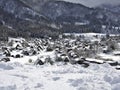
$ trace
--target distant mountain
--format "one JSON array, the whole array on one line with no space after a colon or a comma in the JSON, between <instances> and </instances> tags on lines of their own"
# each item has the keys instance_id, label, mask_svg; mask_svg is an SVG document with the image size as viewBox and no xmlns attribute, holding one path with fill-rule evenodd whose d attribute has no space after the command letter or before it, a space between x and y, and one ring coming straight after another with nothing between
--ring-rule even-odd
<instances>
[{"instance_id":1,"label":"distant mountain","mask_svg":"<svg viewBox=\"0 0 120 90\"><path fill-rule=\"evenodd\" d=\"M11 14L15 16L15 18L19 18L24 20L33 21L38 21L46 19L46 18L33 10L22 2L18 0L0 0L0 9L2 9L2 11L7 12L5 13Z\"/></svg>"},{"instance_id":2,"label":"distant mountain","mask_svg":"<svg viewBox=\"0 0 120 90\"><path fill-rule=\"evenodd\" d=\"M100 6L98 6L98 7L111 12L113 13L120 14L120 5L114 5L108 4L104 4Z\"/></svg>"},{"instance_id":3,"label":"distant mountain","mask_svg":"<svg viewBox=\"0 0 120 90\"><path fill-rule=\"evenodd\" d=\"M4 28L3 27L8 31L10 28L10 32L9 32L5 35L15 36L21 36L28 37L26 36L33 37L38 37L55 36L55 37L59 35L59 33L64 32L72 33L75 32L80 33L84 32L84 33L88 32L105 33L120 33L120 5L116 6L106 5L102 5L94 8L90 8L80 4L77 4L63 1L49 0L0 0L0 28Z\"/></svg>"},{"instance_id":4,"label":"distant mountain","mask_svg":"<svg viewBox=\"0 0 120 90\"><path fill-rule=\"evenodd\" d=\"M37 12L27 5L19 0L0 0L0 19L1 25L5 25L4 26L9 28L13 30L15 31L13 32L17 33L16 35L17 37L17 35L20 36L23 34L26 34L23 36L26 36L28 34L33 37L38 37L42 35L43 36L42 34L47 34L45 33L55 29L51 28L49 24L51 23L46 17Z\"/></svg>"},{"instance_id":5,"label":"distant mountain","mask_svg":"<svg viewBox=\"0 0 120 90\"><path fill-rule=\"evenodd\" d=\"M109 30L113 30L112 33L120 33L120 5L115 5L106 4L102 5L95 8L100 11L98 12L105 16L106 20L105 18L104 21L108 22L107 25L108 27L109 25ZM106 24L105 23L105 25L106 25ZM116 28L116 29L115 30L115 28Z\"/></svg>"},{"instance_id":6,"label":"distant mountain","mask_svg":"<svg viewBox=\"0 0 120 90\"><path fill-rule=\"evenodd\" d=\"M108 32L107 30L109 30L109 34L110 33L116 33L120 32L120 30L112 30L112 27L119 27L120 25L120 14L119 14L115 12L110 11L100 7L90 8L80 4L70 3L71 2L57 1L50 1L46 3L42 6L42 10L41 13L48 18L49 18L53 21L60 24L62 27L61 29L68 32L93 32L106 33ZM106 31L102 29L103 24L105 26L106 26ZM118 10L117 8L116 10Z\"/></svg>"},{"instance_id":7,"label":"distant mountain","mask_svg":"<svg viewBox=\"0 0 120 90\"><path fill-rule=\"evenodd\" d=\"M43 15L47 16L48 17L53 20L58 20L62 22L65 21L69 20L67 21L69 21L73 19L75 19L75 21L80 19L81 17L82 19L86 16L85 15L89 14L94 10L91 8L89 8L80 4L75 4L67 2L61 1L51 1L46 3L45 3L42 8L42 11L41 11ZM71 17L73 18L70 18Z\"/></svg>"},{"instance_id":8,"label":"distant mountain","mask_svg":"<svg viewBox=\"0 0 120 90\"><path fill-rule=\"evenodd\" d=\"M51 1L57 1L55 0L20 0L23 2L27 5L28 5L33 9L39 12L41 12L41 9L43 8L41 8L46 2Z\"/></svg>"}]
</instances>

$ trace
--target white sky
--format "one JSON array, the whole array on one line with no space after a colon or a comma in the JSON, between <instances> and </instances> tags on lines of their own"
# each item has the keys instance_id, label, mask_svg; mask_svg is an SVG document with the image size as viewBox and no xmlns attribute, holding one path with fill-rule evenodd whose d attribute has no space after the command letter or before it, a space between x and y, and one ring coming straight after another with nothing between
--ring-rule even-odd
<instances>
[{"instance_id":1,"label":"white sky","mask_svg":"<svg viewBox=\"0 0 120 90\"><path fill-rule=\"evenodd\" d=\"M120 4L120 0L64 0L62 1L67 1L76 3L80 3L84 5L92 7L90 6L96 6L102 4L108 3L109 4Z\"/></svg>"}]
</instances>

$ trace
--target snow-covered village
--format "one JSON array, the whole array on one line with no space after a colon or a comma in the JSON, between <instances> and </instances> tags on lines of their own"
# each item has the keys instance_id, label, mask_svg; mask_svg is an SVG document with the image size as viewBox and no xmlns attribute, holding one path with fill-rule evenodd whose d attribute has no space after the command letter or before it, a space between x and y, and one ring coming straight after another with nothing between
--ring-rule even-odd
<instances>
[{"instance_id":1,"label":"snow-covered village","mask_svg":"<svg viewBox=\"0 0 120 90\"><path fill-rule=\"evenodd\" d=\"M0 90L120 90L120 0L0 0Z\"/></svg>"},{"instance_id":2,"label":"snow-covered village","mask_svg":"<svg viewBox=\"0 0 120 90\"><path fill-rule=\"evenodd\" d=\"M57 90L89 90L102 90L119 90L120 83L120 39L119 41L120 35L113 35L99 34L91 33L75 34L71 34L65 33L67 34L60 35L58 39L54 40L50 37L42 39L34 38L29 39L19 38L9 38L8 41L1 42L0 53L0 90Z\"/></svg>"}]
</instances>

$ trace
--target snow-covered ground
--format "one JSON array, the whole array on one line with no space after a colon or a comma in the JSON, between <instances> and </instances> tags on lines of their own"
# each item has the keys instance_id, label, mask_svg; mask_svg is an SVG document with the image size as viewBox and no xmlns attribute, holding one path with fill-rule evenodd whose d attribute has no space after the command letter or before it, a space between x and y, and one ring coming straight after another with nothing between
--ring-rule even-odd
<instances>
[{"instance_id":1,"label":"snow-covered ground","mask_svg":"<svg viewBox=\"0 0 120 90\"><path fill-rule=\"evenodd\" d=\"M77 62L77 60L81 59L78 55L78 57L73 59L74 61L75 59L77 63L75 64L70 62L66 64L64 60L57 62L58 57L64 57L68 57L69 51L66 55L66 50L64 46L64 45L66 41L71 44L70 49L72 49L71 54L69 54L73 56L75 52L74 53L74 48L77 48L81 42L78 42L77 45L74 43L76 40L67 38L60 41L61 43L53 43L53 41L48 40L48 44L52 46L54 44L58 44L58 46L56 45L58 48L60 44L60 48L62 48L62 50L57 48L59 52L58 54L55 47L52 51L47 51L47 49L50 50L42 43L46 43L45 42L40 40L36 41L37 39L33 42L27 42L23 39L15 39L13 38L8 41L13 41L6 46L8 49L5 51L10 53L11 55L5 57L5 53L4 55L1 49L0 56L0 60L1 58L0 65L0 90L120 90L120 49L115 50L110 53L105 53L101 52L96 54L96 58L95 56L91 57L86 57L84 62L81 64ZM86 34L74 34L77 36L81 35L85 36L83 40L90 40L92 45L94 45L93 43L96 41L101 41L101 37L102 37L106 36L103 34L99 34L90 33ZM45 64L43 65L37 65L34 63L38 60L40 60ZM54 63L50 65L50 62L46 61L49 59L52 60ZM3 62L4 60L4 56L9 62ZM28 51L29 56L25 54L25 51ZM84 67L85 63L88 64L88 67ZM40 50L37 50L37 46L40 46ZM36 54L32 54L33 52L31 51L36 51ZM86 49L90 49L86 45ZM17 50L17 45L19 46ZM68 44L67 49L69 45L70 44ZM14 41L17 41L17 43L15 42ZM97 37L95 36L98 35ZM80 44L83 45L85 44Z\"/></svg>"},{"instance_id":2,"label":"snow-covered ground","mask_svg":"<svg viewBox=\"0 0 120 90\"><path fill-rule=\"evenodd\" d=\"M70 65L64 65L56 64L51 66L51 65L36 66L30 65L24 65L16 62L12 63L10 62L8 63L0 63L0 90L120 90L120 71L119 71L107 64L97 65L99 64L92 64L87 68L82 67L79 65L74 65L68 64Z\"/></svg>"}]
</instances>

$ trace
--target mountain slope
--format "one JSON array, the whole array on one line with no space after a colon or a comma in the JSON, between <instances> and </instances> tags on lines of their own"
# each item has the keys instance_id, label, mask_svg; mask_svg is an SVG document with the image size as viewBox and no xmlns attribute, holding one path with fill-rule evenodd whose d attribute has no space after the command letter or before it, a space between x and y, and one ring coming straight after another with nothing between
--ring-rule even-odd
<instances>
[{"instance_id":1,"label":"mountain slope","mask_svg":"<svg viewBox=\"0 0 120 90\"><path fill-rule=\"evenodd\" d=\"M0 0L0 17L1 25L2 25L8 28L10 27L13 31L15 33L17 33L16 36L22 36L22 34L27 34L23 36L27 36L27 35L31 37L39 37L44 35L42 34L46 34L46 32L52 32L50 31L55 29L50 27L51 22L47 18L42 15L38 13L28 6L22 2L18 0ZM47 33L48 34L49 36L49 33ZM9 34L8 35L9 37Z\"/></svg>"},{"instance_id":2,"label":"mountain slope","mask_svg":"<svg viewBox=\"0 0 120 90\"><path fill-rule=\"evenodd\" d=\"M100 7L90 8L80 4L77 4L63 1L49 0L41 0L43 1L35 0L31 0L33 1L27 0L0 0L0 25L4 25L5 27L10 28L16 32L17 32L17 35L20 36L24 33L25 35L23 36L37 37L52 36L58 36L59 32L66 32L70 33L77 32L77 33L86 32L107 33L120 33L120 20L119 7L117 7L106 9L103 6L102 8ZM105 28L102 27L104 26Z\"/></svg>"},{"instance_id":3,"label":"mountain slope","mask_svg":"<svg viewBox=\"0 0 120 90\"><path fill-rule=\"evenodd\" d=\"M107 33L108 31L109 29L109 33L116 33L120 32L120 30L113 30L110 28L115 27L119 27L120 23L120 15L107 10L107 11L102 8L90 8L80 4L78 4L62 1L50 1L46 3L42 6L42 9L41 13L45 16L49 18L53 21L61 25L62 26L61 30L66 32L90 32ZM106 30L103 30L102 27L104 24L106 27L107 30ZM44 12L45 11L47 12Z\"/></svg>"},{"instance_id":4,"label":"mountain slope","mask_svg":"<svg viewBox=\"0 0 120 90\"><path fill-rule=\"evenodd\" d=\"M0 8L4 10L6 12L10 14L15 14L13 15L17 18L24 19L28 20L26 19L31 20L37 20L38 19L39 20L41 18L45 18L45 17L37 13L29 7L20 1L18 0L0 0Z\"/></svg>"},{"instance_id":5,"label":"mountain slope","mask_svg":"<svg viewBox=\"0 0 120 90\"><path fill-rule=\"evenodd\" d=\"M91 8L89 8L80 4L75 4L67 2L61 1L50 1L48 2L43 5L41 13L46 16L53 20L58 20L60 17L62 20L61 19L62 23L65 19L66 18L73 17L73 18L77 20L79 18L84 18L85 15L91 13L93 9ZM71 18L68 20L73 19ZM64 20L62 18L63 16ZM45 11L47 12L44 12Z\"/></svg>"}]
</instances>

